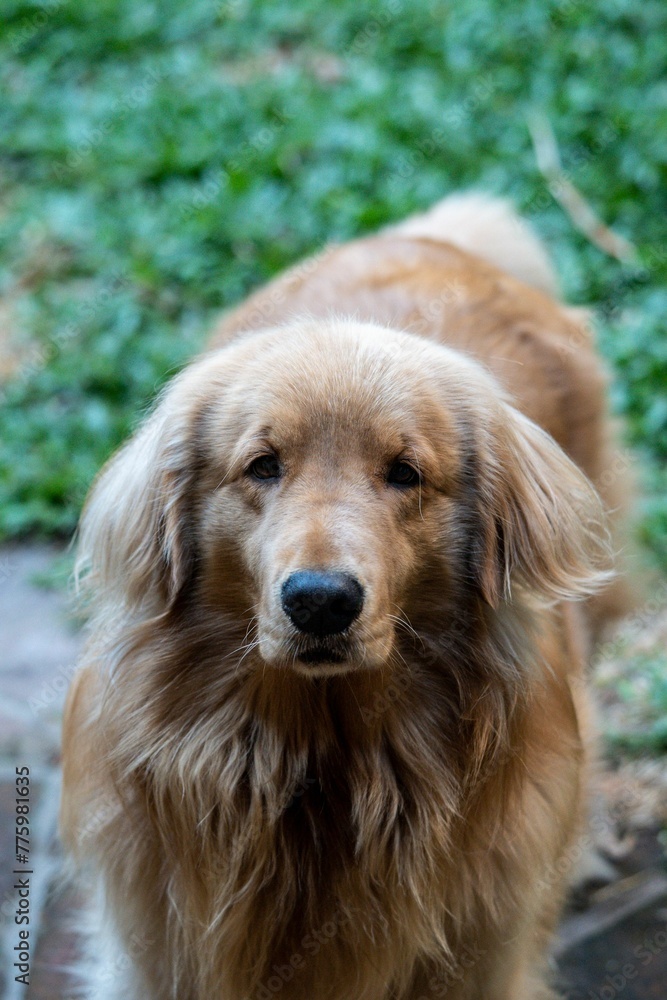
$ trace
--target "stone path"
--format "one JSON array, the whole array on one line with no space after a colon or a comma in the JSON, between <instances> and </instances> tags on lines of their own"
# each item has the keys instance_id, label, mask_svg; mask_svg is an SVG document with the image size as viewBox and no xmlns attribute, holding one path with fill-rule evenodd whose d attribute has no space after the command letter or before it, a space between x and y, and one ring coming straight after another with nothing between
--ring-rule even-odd
<instances>
[{"instance_id":1,"label":"stone path","mask_svg":"<svg viewBox=\"0 0 667 1000\"><path fill-rule=\"evenodd\" d=\"M67 917L76 900L62 883L56 828L59 790L59 738L62 703L81 642L75 623L68 620L64 593L37 585L34 577L48 573L58 551L41 545L0 548L0 939L0 996L7 1000L73 1000L73 982L68 971L76 957L76 942ZM571 912L562 925L555 956L563 992L571 1000L667 1000L667 869L664 850L655 831L648 827L637 834L633 846L617 864L619 878L590 895L585 909ZM31 790L30 895L30 984L27 988L14 979L19 927L14 920L19 899L13 872L16 866L14 838L15 768L30 767Z\"/></svg>"},{"instance_id":2,"label":"stone path","mask_svg":"<svg viewBox=\"0 0 667 1000\"><path fill-rule=\"evenodd\" d=\"M62 1000L70 994L59 989L63 978L45 967L54 958L68 961L66 937L54 903L60 868L60 857L55 835L60 786L59 753L61 711L65 694L81 642L75 626L67 621L64 594L36 585L35 578L50 571L58 551L43 547L3 548L0 552L0 866L1 934L0 995L8 1000L16 998ZM16 767L30 769L30 849L28 865L16 864L15 835ZM31 984L28 988L14 979L15 946L19 944L19 930L28 928L31 959ZM14 883L28 876L14 876L14 869L30 869L30 924L18 926L14 921L20 897ZM38 985L40 980L47 980L43 988Z\"/></svg>"}]
</instances>

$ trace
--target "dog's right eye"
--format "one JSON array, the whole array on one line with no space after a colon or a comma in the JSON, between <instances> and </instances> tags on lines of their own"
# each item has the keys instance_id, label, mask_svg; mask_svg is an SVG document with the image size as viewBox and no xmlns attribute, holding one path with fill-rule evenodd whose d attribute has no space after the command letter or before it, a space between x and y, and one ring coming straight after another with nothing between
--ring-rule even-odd
<instances>
[{"instance_id":1,"label":"dog's right eye","mask_svg":"<svg viewBox=\"0 0 667 1000\"><path fill-rule=\"evenodd\" d=\"M282 470L281 466L276 456L271 454L267 454L258 457L251 463L245 473L255 479L264 481L281 478Z\"/></svg>"}]
</instances>

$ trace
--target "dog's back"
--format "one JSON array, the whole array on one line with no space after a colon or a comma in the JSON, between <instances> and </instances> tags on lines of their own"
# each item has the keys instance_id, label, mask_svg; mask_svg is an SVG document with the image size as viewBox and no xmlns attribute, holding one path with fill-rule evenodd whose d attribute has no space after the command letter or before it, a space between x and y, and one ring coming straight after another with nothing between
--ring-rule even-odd
<instances>
[{"instance_id":1,"label":"dog's back","mask_svg":"<svg viewBox=\"0 0 667 1000\"><path fill-rule=\"evenodd\" d=\"M566 308L555 299L556 279L544 249L529 228L504 202L481 195L453 195L426 212L375 235L339 246L332 246L292 268L225 315L212 340L215 347L242 332L282 324L299 317L328 318L335 315L383 324L433 339L469 353L491 370L525 413L547 430L594 481L597 476L596 458L600 453L600 419L604 413L606 380L579 312ZM585 423L586 436L575 432Z\"/></svg>"}]
</instances>

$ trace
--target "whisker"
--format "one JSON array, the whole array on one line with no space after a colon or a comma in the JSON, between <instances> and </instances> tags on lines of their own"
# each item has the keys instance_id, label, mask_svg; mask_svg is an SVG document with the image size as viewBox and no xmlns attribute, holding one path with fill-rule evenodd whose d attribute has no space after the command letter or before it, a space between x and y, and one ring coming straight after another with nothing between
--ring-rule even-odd
<instances>
[{"instance_id":1,"label":"whisker","mask_svg":"<svg viewBox=\"0 0 667 1000\"><path fill-rule=\"evenodd\" d=\"M403 617L404 614L398 605L394 605L402 612L399 616L391 614L388 615L389 619L395 623L401 630L415 639L419 642L424 651L426 647L423 639L406 617Z\"/></svg>"}]
</instances>

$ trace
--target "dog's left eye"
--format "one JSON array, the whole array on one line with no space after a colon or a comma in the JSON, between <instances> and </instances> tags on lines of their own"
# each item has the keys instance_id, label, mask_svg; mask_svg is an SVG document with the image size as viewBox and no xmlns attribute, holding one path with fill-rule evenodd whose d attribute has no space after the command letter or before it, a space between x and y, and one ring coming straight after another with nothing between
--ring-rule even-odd
<instances>
[{"instance_id":1,"label":"dog's left eye","mask_svg":"<svg viewBox=\"0 0 667 1000\"><path fill-rule=\"evenodd\" d=\"M405 461L397 461L392 464L389 469L387 475L387 482L393 485L408 487L418 486L421 481L419 472L415 468Z\"/></svg>"},{"instance_id":2,"label":"dog's left eye","mask_svg":"<svg viewBox=\"0 0 667 1000\"><path fill-rule=\"evenodd\" d=\"M260 480L268 480L280 478L282 471L280 463L275 455L267 454L258 457L252 462L246 471L250 477Z\"/></svg>"}]
</instances>

